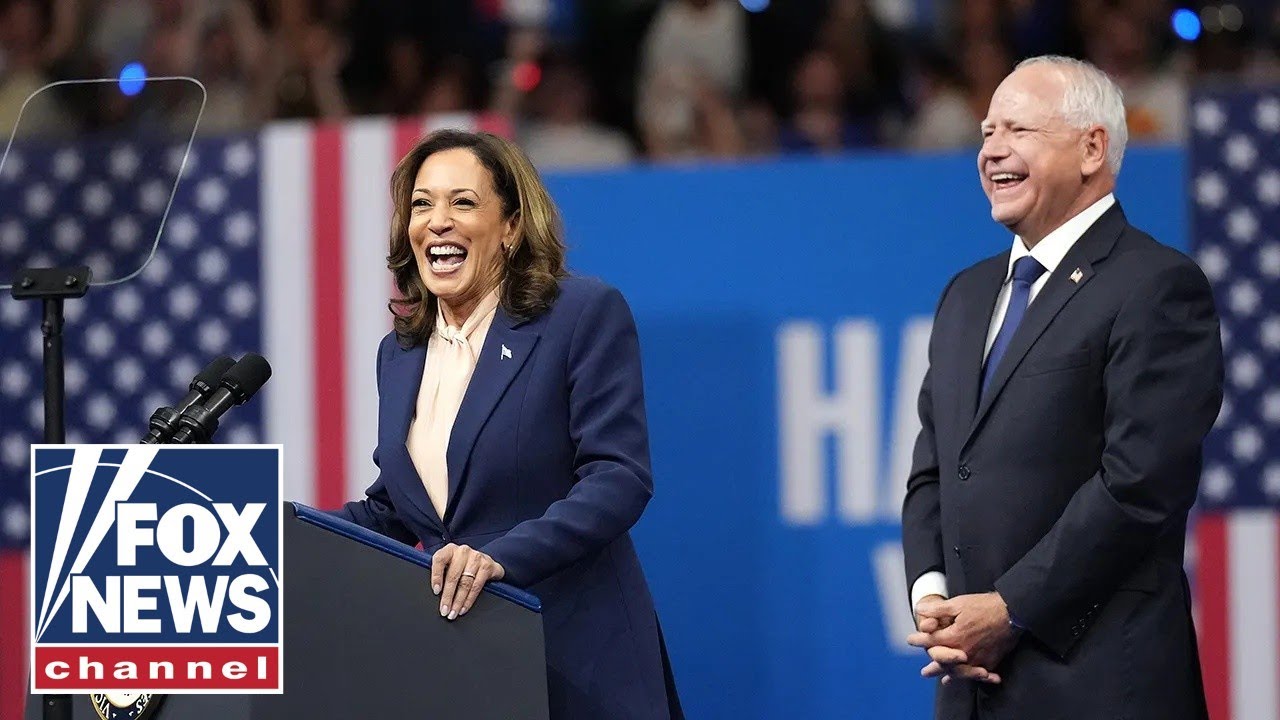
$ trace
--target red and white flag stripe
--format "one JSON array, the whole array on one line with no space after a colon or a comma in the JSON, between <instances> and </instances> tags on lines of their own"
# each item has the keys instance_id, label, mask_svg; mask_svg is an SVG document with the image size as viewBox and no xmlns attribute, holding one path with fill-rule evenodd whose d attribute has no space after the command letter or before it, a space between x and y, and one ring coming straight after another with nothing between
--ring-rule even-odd
<instances>
[{"instance_id":1,"label":"red and white flag stripe","mask_svg":"<svg viewBox=\"0 0 1280 720\"><path fill-rule=\"evenodd\" d=\"M29 566L26 553L0 552L0 612L0 719L20 718L19 712L24 705L28 680L28 649L29 645L28 608Z\"/></svg>"},{"instance_id":2,"label":"red and white flag stripe","mask_svg":"<svg viewBox=\"0 0 1280 720\"><path fill-rule=\"evenodd\" d=\"M1211 720L1280 720L1280 516L1273 510L1236 510L1228 513L1200 516L1195 528L1195 597L1201 659Z\"/></svg>"}]
</instances>

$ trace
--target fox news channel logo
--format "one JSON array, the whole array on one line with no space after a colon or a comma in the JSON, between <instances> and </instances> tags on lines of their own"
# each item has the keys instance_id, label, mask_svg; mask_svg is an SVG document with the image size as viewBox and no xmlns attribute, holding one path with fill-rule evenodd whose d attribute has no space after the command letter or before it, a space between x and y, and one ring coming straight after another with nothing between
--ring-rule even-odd
<instances>
[{"instance_id":1,"label":"fox news channel logo","mask_svg":"<svg viewBox=\"0 0 1280 720\"><path fill-rule=\"evenodd\" d=\"M32 692L39 693L163 692L168 693L282 693L282 451L280 446L77 446L33 446L31 561Z\"/></svg>"}]
</instances>

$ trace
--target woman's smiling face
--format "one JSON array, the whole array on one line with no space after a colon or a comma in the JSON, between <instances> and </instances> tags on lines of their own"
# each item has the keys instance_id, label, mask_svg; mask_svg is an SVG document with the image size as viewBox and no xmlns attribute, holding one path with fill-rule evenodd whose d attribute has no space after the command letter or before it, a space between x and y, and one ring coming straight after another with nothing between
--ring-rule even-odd
<instances>
[{"instance_id":1,"label":"woman's smiling face","mask_svg":"<svg viewBox=\"0 0 1280 720\"><path fill-rule=\"evenodd\" d=\"M427 157L418 170L411 195L408 233L421 276L428 290L442 302L450 314L464 318L481 298L498 286L502 279L504 264L504 246L510 245L515 235L517 217L504 208L490 173L470 149L455 148L435 153Z\"/></svg>"}]
</instances>

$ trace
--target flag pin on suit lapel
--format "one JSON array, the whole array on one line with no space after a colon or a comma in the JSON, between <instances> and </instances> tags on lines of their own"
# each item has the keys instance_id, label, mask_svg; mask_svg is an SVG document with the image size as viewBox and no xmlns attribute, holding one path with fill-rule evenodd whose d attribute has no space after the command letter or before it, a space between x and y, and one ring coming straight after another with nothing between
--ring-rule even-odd
<instances>
[{"instance_id":1,"label":"flag pin on suit lapel","mask_svg":"<svg viewBox=\"0 0 1280 720\"><path fill-rule=\"evenodd\" d=\"M1083 273L1080 268L1076 268L1069 277L1072 282L1078 284L1083 277Z\"/></svg>"},{"instance_id":2,"label":"flag pin on suit lapel","mask_svg":"<svg viewBox=\"0 0 1280 720\"><path fill-rule=\"evenodd\" d=\"M501 359L512 359L512 352L505 344L501 346Z\"/></svg>"}]
</instances>

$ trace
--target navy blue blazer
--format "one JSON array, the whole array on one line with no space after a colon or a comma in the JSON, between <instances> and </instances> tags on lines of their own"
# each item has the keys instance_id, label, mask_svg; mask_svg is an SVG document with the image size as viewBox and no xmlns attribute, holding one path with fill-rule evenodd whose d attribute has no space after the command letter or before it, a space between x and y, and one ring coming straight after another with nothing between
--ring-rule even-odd
<instances>
[{"instance_id":1,"label":"navy blue blazer","mask_svg":"<svg viewBox=\"0 0 1280 720\"><path fill-rule=\"evenodd\" d=\"M426 360L426 344L403 349L392 332L382 340L378 353L379 429L374 459L381 472L363 500L346 504L339 516L432 553L449 542L479 548L505 567L504 581L533 592L543 603L550 705L552 718L663 720L681 714L653 602L630 533L653 493L638 337L630 309L620 292L596 280L572 277L560 280L560 292L549 311L523 322L498 308L451 432L447 453L449 498L443 519L436 511L404 446Z\"/></svg>"}]
</instances>

